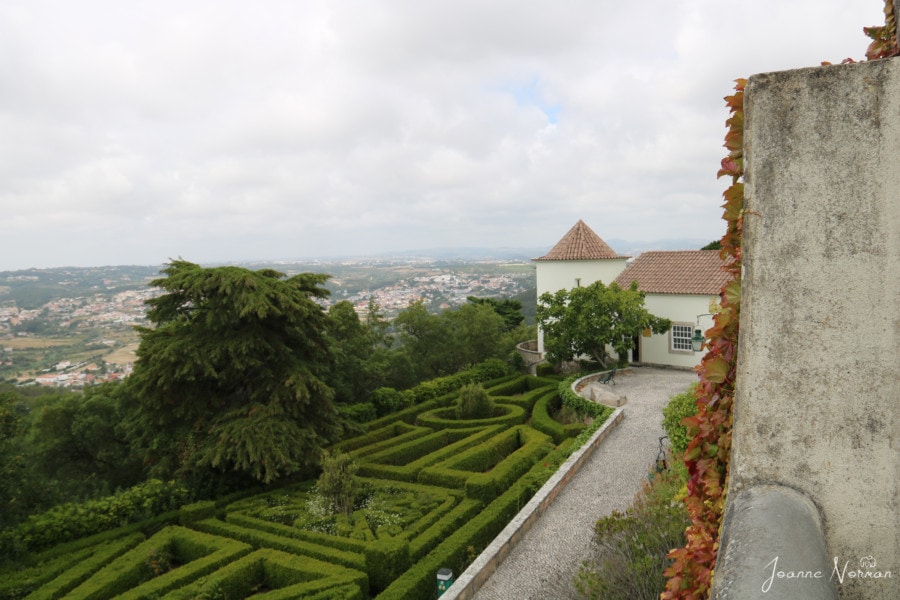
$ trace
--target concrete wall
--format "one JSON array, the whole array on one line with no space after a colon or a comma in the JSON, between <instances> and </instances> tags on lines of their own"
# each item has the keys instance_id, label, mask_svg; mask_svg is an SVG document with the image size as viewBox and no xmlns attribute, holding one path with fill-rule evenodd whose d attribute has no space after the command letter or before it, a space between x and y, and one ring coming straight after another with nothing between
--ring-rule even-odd
<instances>
[{"instance_id":1,"label":"concrete wall","mask_svg":"<svg viewBox=\"0 0 900 600\"><path fill-rule=\"evenodd\" d=\"M536 285L538 298L547 291L553 293L561 289L568 290L577 287L577 280L580 280L580 285L584 287L599 280L608 285L625 269L627 258L618 259L555 261L535 261L536 269ZM543 355L544 350L543 333L538 326L538 351Z\"/></svg>"},{"instance_id":2,"label":"concrete wall","mask_svg":"<svg viewBox=\"0 0 900 600\"><path fill-rule=\"evenodd\" d=\"M892 572L892 579L851 578L838 585L840 598L897 598L900 587L900 486L900 174L900 60L888 60L757 75L750 79L745 96L746 201L743 291L739 364L729 498L757 484L776 483L798 490L813 501L823 517L828 556L852 571L867 563L870 572ZM831 576L833 565L822 565Z\"/></svg>"},{"instance_id":3,"label":"concrete wall","mask_svg":"<svg viewBox=\"0 0 900 600\"><path fill-rule=\"evenodd\" d=\"M709 313L710 303L719 299L713 296L660 294L647 294L645 298L645 308L653 315L670 319L675 323L690 325L692 330L697 327L697 316ZM640 338L640 359L642 363L690 368L699 364L706 352L674 352L670 350L670 333ZM704 316L699 319L699 328L704 332L713 325L712 316Z\"/></svg>"}]
</instances>

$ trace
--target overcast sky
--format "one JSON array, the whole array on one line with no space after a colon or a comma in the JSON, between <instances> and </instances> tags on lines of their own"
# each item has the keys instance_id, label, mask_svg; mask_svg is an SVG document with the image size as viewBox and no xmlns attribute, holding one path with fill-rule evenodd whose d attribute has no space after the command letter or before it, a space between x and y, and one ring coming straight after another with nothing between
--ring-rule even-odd
<instances>
[{"instance_id":1,"label":"overcast sky","mask_svg":"<svg viewBox=\"0 0 900 600\"><path fill-rule=\"evenodd\" d=\"M562 0L246 1L0 0L0 270L36 267L159 264L176 257L198 262L356 255L439 247L550 247L581 217L605 240L718 239L724 230L720 207L725 182L716 178L727 114L723 101L738 76L863 58L868 42L861 27L883 24L882 0L758 0L733 4L715 0Z\"/></svg>"}]
</instances>

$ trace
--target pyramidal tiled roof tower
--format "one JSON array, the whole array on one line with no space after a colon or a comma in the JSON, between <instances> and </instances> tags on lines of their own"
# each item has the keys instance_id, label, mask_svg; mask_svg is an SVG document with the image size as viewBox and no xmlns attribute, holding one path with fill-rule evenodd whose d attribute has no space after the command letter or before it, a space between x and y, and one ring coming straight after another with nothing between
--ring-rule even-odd
<instances>
[{"instance_id":1,"label":"pyramidal tiled roof tower","mask_svg":"<svg viewBox=\"0 0 900 600\"><path fill-rule=\"evenodd\" d=\"M583 220L579 220L547 254L541 257L532 260L537 261L588 260L607 259L621 259L626 257L617 255L615 251L604 242Z\"/></svg>"}]
</instances>

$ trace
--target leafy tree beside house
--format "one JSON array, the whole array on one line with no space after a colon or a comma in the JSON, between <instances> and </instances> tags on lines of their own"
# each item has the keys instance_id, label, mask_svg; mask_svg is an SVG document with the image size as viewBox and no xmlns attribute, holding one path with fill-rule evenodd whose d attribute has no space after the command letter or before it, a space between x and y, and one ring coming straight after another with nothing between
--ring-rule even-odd
<instances>
[{"instance_id":1,"label":"leafy tree beside house","mask_svg":"<svg viewBox=\"0 0 900 600\"><path fill-rule=\"evenodd\" d=\"M603 366L611 365L633 348L633 338L648 328L655 334L666 333L671 327L671 320L652 315L644 307L645 294L638 289L635 282L626 290L613 283L608 286L598 281L587 286L543 294L539 297L536 316L544 335L544 345L548 358L554 362L564 362L586 355ZM611 347L616 356L610 356L606 347Z\"/></svg>"},{"instance_id":2,"label":"leafy tree beside house","mask_svg":"<svg viewBox=\"0 0 900 600\"><path fill-rule=\"evenodd\" d=\"M327 316L316 300L329 294L322 286L328 275L305 273L289 277L270 269L252 271L234 266L206 268L178 259L162 270L166 276L151 283L166 292L149 302L148 317L155 327L138 329L141 339L134 371L127 384L130 406L126 425L133 444L148 465L150 477L177 477L197 487L214 485L231 476L267 483L315 464L323 447L338 438L343 425L333 404L333 392L322 377L331 359L327 342Z\"/></svg>"}]
</instances>

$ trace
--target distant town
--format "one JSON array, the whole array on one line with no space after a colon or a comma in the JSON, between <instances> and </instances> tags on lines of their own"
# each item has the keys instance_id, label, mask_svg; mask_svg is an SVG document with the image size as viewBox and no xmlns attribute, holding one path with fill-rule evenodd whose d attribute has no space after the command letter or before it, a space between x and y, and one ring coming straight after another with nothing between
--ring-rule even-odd
<instances>
[{"instance_id":1,"label":"distant town","mask_svg":"<svg viewBox=\"0 0 900 600\"><path fill-rule=\"evenodd\" d=\"M76 388L122 379L131 373L139 340L133 326L148 326L146 301L162 293L148 284L160 276L160 267L117 266L113 267L71 268L0 272L0 382L47 387ZM420 299L430 311L435 312L459 306L471 296L505 298L522 296L527 304L534 295L534 271L529 263L521 261L486 261L366 260L361 259L328 263L278 263L241 265L252 269L272 267L290 275L302 272L329 273L331 278L326 285L332 296L324 303L326 307L338 301L349 301L363 317L372 300L389 319Z\"/></svg>"}]
</instances>

